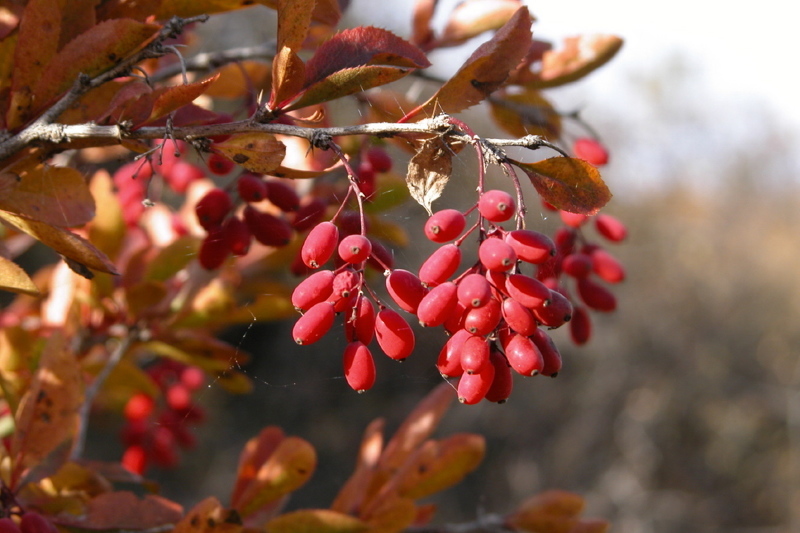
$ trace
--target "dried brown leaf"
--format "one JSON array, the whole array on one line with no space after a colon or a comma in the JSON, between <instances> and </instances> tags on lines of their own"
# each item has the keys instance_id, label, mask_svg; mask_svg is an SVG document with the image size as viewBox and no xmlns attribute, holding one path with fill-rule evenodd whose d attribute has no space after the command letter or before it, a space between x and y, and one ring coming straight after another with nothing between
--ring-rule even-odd
<instances>
[{"instance_id":1,"label":"dried brown leaf","mask_svg":"<svg viewBox=\"0 0 800 533\"><path fill-rule=\"evenodd\" d=\"M264 174L269 174L281 164L285 154L285 145L279 141L271 134L255 133L248 133L233 136L221 143L215 143L211 148L234 162L253 172Z\"/></svg>"},{"instance_id":2,"label":"dried brown leaf","mask_svg":"<svg viewBox=\"0 0 800 533\"><path fill-rule=\"evenodd\" d=\"M555 207L569 212L590 215L596 214L611 198L611 193L602 179L599 170L587 162L576 158L560 157L554 157L534 163L522 163L515 161L513 162L527 174L537 191L543 199Z\"/></svg>"},{"instance_id":3,"label":"dried brown leaf","mask_svg":"<svg viewBox=\"0 0 800 533\"><path fill-rule=\"evenodd\" d=\"M439 137L423 140L419 149L409 162L406 180L410 195L432 215L431 203L440 197L449 180L452 170L452 162L453 150Z\"/></svg>"}]
</instances>

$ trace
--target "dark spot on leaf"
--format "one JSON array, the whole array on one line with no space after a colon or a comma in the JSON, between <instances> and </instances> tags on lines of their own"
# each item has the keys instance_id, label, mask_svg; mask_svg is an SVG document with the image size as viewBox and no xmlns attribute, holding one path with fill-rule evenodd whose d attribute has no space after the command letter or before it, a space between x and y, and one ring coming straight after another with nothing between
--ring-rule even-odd
<instances>
[{"instance_id":1,"label":"dark spot on leaf","mask_svg":"<svg viewBox=\"0 0 800 533\"><path fill-rule=\"evenodd\" d=\"M237 154L233 156L232 160L238 164L242 164L246 162L250 159L249 157L243 154Z\"/></svg>"},{"instance_id":2,"label":"dark spot on leaf","mask_svg":"<svg viewBox=\"0 0 800 533\"><path fill-rule=\"evenodd\" d=\"M496 84L492 82L482 82L478 80L473 79L470 83L475 88L485 94L492 92L496 86Z\"/></svg>"},{"instance_id":3,"label":"dark spot on leaf","mask_svg":"<svg viewBox=\"0 0 800 533\"><path fill-rule=\"evenodd\" d=\"M247 6L252 5L255 3L254 0L244 0L242 3L243 6Z\"/></svg>"},{"instance_id":4,"label":"dark spot on leaf","mask_svg":"<svg viewBox=\"0 0 800 533\"><path fill-rule=\"evenodd\" d=\"M212 528L216 527L216 523L214 519L212 518L208 518L207 521L207 527Z\"/></svg>"},{"instance_id":5,"label":"dark spot on leaf","mask_svg":"<svg viewBox=\"0 0 800 533\"><path fill-rule=\"evenodd\" d=\"M254 150L255 148L255 144L253 143L249 143L245 145L245 148L249 150Z\"/></svg>"},{"instance_id":6,"label":"dark spot on leaf","mask_svg":"<svg viewBox=\"0 0 800 533\"><path fill-rule=\"evenodd\" d=\"M118 56L114 53L111 53L107 56L110 61L116 61Z\"/></svg>"},{"instance_id":7,"label":"dark spot on leaf","mask_svg":"<svg viewBox=\"0 0 800 533\"><path fill-rule=\"evenodd\" d=\"M235 509L231 509L227 514L224 520L224 523L241 525L243 523L241 517Z\"/></svg>"},{"instance_id":8,"label":"dark spot on leaf","mask_svg":"<svg viewBox=\"0 0 800 533\"><path fill-rule=\"evenodd\" d=\"M200 523L199 525L200 520L198 515L197 517L196 515L191 518L190 523L191 526L197 528L195 527L199 527Z\"/></svg>"},{"instance_id":9,"label":"dark spot on leaf","mask_svg":"<svg viewBox=\"0 0 800 533\"><path fill-rule=\"evenodd\" d=\"M428 470L427 466L423 464L421 464L418 469L418 473L423 474L427 472Z\"/></svg>"}]
</instances>

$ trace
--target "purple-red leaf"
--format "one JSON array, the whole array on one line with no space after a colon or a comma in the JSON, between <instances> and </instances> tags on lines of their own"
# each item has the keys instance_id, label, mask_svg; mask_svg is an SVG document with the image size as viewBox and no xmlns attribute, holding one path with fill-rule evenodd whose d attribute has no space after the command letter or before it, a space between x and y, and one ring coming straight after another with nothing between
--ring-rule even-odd
<instances>
[{"instance_id":1,"label":"purple-red leaf","mask_svg":"<svg viewBox=\"0 0 800 533\"><path fill-rule=\"evenodd\" d=\"M595 167L583 160L565 157L554 157L534 163L528 163L512 162L528 175L537 191L545 201L557 208L569 212L590 215L596 214L611 198L611 193Z\"/></svg>"},{"instance_id":2,"label":"purple-red leaf","mask_svg":"<svg viewBox=\"0 0 800 533\"><path fill-rule=\"evenodd\" d=\"M299 99L283 110L289 111L332 100L363 91L373 87L381 86L406 76L412 69L383 66L362 66L340 70L333 73L318 82L313 84L302 92Z\"/></svg>"}]
</instances>

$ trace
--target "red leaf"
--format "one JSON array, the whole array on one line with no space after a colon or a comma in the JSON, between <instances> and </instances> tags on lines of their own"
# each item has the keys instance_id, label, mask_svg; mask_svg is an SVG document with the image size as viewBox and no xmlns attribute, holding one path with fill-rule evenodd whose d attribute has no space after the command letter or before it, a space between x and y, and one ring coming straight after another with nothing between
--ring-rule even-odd
<instances>
[{"instance_id":1,"label":"red leaf","mask_svg":"<svg viewBox=\"0 0 800 533\"><path fill-rule=\"evenodd\" d=\"M284 109L285 112L332 100L363 91L373 87L381 86L401 78L410 73L412 69L381 66L362 66L344 69L333 73L318 82L313 84L302 92L299 99Z\"/></svg>"},{"instance_id":2,"label":"red leaf","mask_svg":"<svg viewBox=\"0 0 800 533\"><path fill-rule=\"evenodd\" d=\"M534 163L528 163L512 162L528 175L537 191L543 199L555 207L569 212L590 215L596 214L611 198L611 193L603 181L598 170L590 164L580 159L564 157L555 157Z\"/></svg>"},{"instance_id":3,"label":"red leaf","mask_svg":"<svg viewBox=\"0 0 800 533\"><path fill-rule=\"evenodd\" d=\"M525 55L530 45L532 20L527 8L523 7L495 34L491 40L481 45L470 57L454 76L449 80L424 104L409 113L405 118L431 116L440 112L455 113L478 103L504 84L512 70L514 70Z\"/></svg>"},{"instance_id":4,"label":"red leaf","mask_svg":"<svg viewBox=\"0 0 800 533\"><path fill-rule=\"evenodd\" d=\"M416 0L414 5L412 27L413 28L411 42L417 46L424 47L433 40L434 34L430 24L433 17L437 0Z\"/></svg>"},{"instance_id":5,"label":"red leaf","mask_svg":"<svg viewBox=\"0 0 800 533\"><path fill-rule=\"evenodd\" d=\"M99 494L88 502L86 510L80 517L59 519L59 524L87 530L141 530L160 529L166 526L174 524L181 519L182 507L178 504L159 496L153 495L146 495L140 498L132 492L126 491L118 491Z\"/></svg>"}]
</instances>

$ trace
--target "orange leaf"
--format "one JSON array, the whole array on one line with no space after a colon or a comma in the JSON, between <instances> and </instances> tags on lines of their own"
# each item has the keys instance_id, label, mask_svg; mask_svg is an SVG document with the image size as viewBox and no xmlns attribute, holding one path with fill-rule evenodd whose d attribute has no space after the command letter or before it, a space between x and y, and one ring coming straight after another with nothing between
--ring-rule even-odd
<instances>
[{"instance_id":1,"label":"orange leaf","mask_svg":"<svg viewBox=\"0 0 800 533\"><path fill-rule=\"evenodd\" d=\"M68 89L74 84L79 74L95 76L116 65L124 58L140 48L155 37L161 26L140 23L129 19L115 19L99 23L71 41L52 59L33 88L33 92L37 106L41 108L47 105L52 99Z\"/></svg>"},{"instance_id":2,"label":"orange leaf","mask_svg":"<svg viewBox=\"0 0 800 533\"><path fill-rule=\"evenodd\" d=\"M166 20L174 16L185 18L206 14L213 14L231 11L252 6L256 3L252 0L159 0L156 5L155 11L157 20Z\"/></svg>"},{"instance_id":3,"label":"orange leaf","mask_svg":"<svg viewBox=\"0 0 800 533\"><path fill-rule=\"evenodd\" d=\"M283 110L289 111L320 103L329 101L372 88L390 83L399 79L410 73L411 69L405 68L378 66L362 66L344 69L333 73L318 82L311 85L302 92L299 99Z\"/></svg>"},{"instance_id":4,"label":"orange leaf","mask_svg":"<svg viewBox=\"0 0 800 533\"><path fill-rule=\"evenodd\" d=\"M66 227L83 225L91 220L95 214L95 203L85 179L78 171L70 167L53 167L45 165L39 165L33 169L23 172L19 175L11 173L0 174L0 209L15 213L47 224Z\"/></svg>"},{"instance_id":5,"label":"orange leaf","mask_svg":"<svg viewBox=\"0 0 800 533\"><path fill-rule=\"evenodd\" d=\"M384 419L375 419L366 429L362 440L354 472L340 490L331 506L333 510L349 513L355 513L368 496L367 492L370 486L375 468L380 458L383 447L383 437Z\"/></svg>"},{"instance_id":6,"label":"orange leaf","mask_svg":"<svg viewBox=\"0 0 800 533\"><path fill-rule=\"evenodd\" d=\"M455 113L480 102L504 84L512 70L514 70L525 55L530 45L532 19L526 7L522 7L514 15L490 40L479 47L452 78L445 83L426 103L409 113L408 117L420 117L431 116L439 112Z\"/></svg>"},{"instance_id":7,"label":"orange leaf","mask_svg":"<svg viewBox=\"0 0 800 533\"><path fill-rule=\"evenodd\" d=\"M16 430L12 437L11 449L15 472L20 475L27 468L37 465L65 441L73 437L80 423L79 409L83 401L83 383L80 367L74 353L69 350L64 335L57 329L47 340L39 360L39 366L25 395L15 415Z\"/></svg>"},{"instance_id":8,"label":"orange leaf","mask_svg":"<svg viewBox=\"0 0 800 533\"><path fill-rule=\"evenodd\" d=\"M66 45L71 40L89 29L96 24L96 16L95 7L98 2L97 0L60 0L61 6L66 6L62 13L61 30L59 38L59 49Z\"/></svg>"},{"instance_id":9,"label":"orange leaf","mask_svg":"<svg viewBox=\"0 0 800 533\"><path fill-rule=\"evenodd\" d=\"M437 0L416 0L414 4L412 24L412 33L411 42L418 46L426 46L433 40L434 34L431 26L431 22L433 18Z\"/></svg>"},{"instance_id":10,"label":"orange leaf","mask_svg":"<svg viewBox=\"0 0 800 533\"><path fill-rule=\"evenodd\" d=\"M265 530L271 533L360 533L370 528L366 523L353 516L326 509L305 509L283 514L269 521L265 526Z\"/></svg>"},{"instance_id":11,"label":"orange leaf","mask_svg":"<svg viewBox=\"0 0 800 533\"><path fill-rule=\"evenodd\" d=\"M58 523L68 527L79 528L83 530L138 530L161 529L176 523L181 519L182 507L178 504L159 496L148 494L141 498L132 492L126 491L118 491L99 494L88 502L85 513L78 517L60 518Z\"/></svg>"},{"instance_id":12,"label":"orange leaf","mask_svg":"<svg viewBox=\"0 0 800 533\"><path fill-rule=\"evenodd\" d=\"M522 92L494 97L489 102L493 118L500 127L515 137L523 137L527 135L536 135L551 139L557 139L561 132L561 118L559 114L547 100L537 91L525 88Z\"/></svg>"},{"instance_id":13,"label":"orange leaf","mask_svg":"<svg viewBox=\"0 0 800 533\"><path fill-rule=\"evenodd\" d=\"M193 508L177 523L171 533L238 533L243 530L242 522L235 510L225 509L215 497L208 497Z\"/></svg>"},{"instance_id":14,"label":"orange leaf","mask_svg":"<svg viewBox=\"0 0 800 533\"><path fill-rule=\"evenodd\" d=\"M560 157L554 157L534 163L525 163L512 161L528 175L537 191L544 200L559 209L570 212L591 215L596 214L611 198L611 194L596 168L587 162L576 158Z\"/></svg>"},{"instance_id":15,"label":"orange leaf","mask_svg":"<svg viewBox=\"0 0 800 533\"><path fill-rule=\"evenodd\" d=\"M22 217L9 212L0 210L0 220L12 225L19 230L30 235L69 259L91 269L112 274L118 274L114 266L108 258L88 241L81 237L64 229L41 222Z\"/></svg>"},{"instance_id":16,"label":"orange leaf","mask_svg":"<svg viewBox=\"0 0 800 533\"><path fill-rule=\"evenodd\" d=\"M281 164L285 154L285 146L271 134L253 133L232 136L222 143L216 143L212 146L212 150L221 153L234 162L253 172L264 174L269 174Z\"/></svg>"},{"instance_id":17,"label":"orange leaf","mask_svg":"<svg viewBox=\"0 0 800 533\"><path fill-rule=\"evenodd\" d=\"M258 436L251 439L247 442L240 455L236 480L231 497L231 506L237 507L242 493L248 485L255 480L258 470L261 466L277 448L280 443L286 438L282 429L276 426L268 426L261 431Z\"/></svg>"},{"instance_id":18,"label":"orange leaf","mask_svg":"<svg viewBox=\"0 0 800 533\"><path fill-rule=\"evenodd\" d=\"M271 68L264 62L252 60L247 60L236 63L230 63L220 68L215 72L214 76L218 76L214 82L208 88L205 94L214 98L240 98L246 95L250 89L257 95L260 90L270 90Z\"/></svg>"},{"instance_id":19,"label":"orange leaf","mask_svg":"<svg viewBox=\"0 0 800 533\"><path fill-rule=\"evenodd\" d=\"M501 28L517 11L521 6L520 0L468 0L459 4L454 8L440 37L437 42L437 46L450 46L460 44L467 40L483 33Z\"/></svg>"},{"instance_id":20,"label":"orange leaf","mask_svg":"<svg viewBox=\"0 0 800 533\"><path fill-rule=\"evenodd\" d=\"M204 93L208 86L214 82L218 76L213 76L202 81L157 89L154 93L155 98L150 116L148 122L166 115L173 111L190 103Z\"/></svg>"},{"instance_id":21,"label":"orange leaf","mask_svg":"<svg viewBox=\"0 0 800 533\"><path fill-rule=\"evenodd\" d=\"M448 488L459 482L480 464L485 454L485 440L482 436L474 434L456 434L442 441L430 443L430 451L426 453L421 451L418 457L398 474L400 478L398 482L397 493L401 496L417 500Z\"/></svg>"},{"instance_id":22,"label":"orange leaf","mask_svg":"<svg viewBox=\"0 0 800 533\"><path fill-rule=\"evenodd\" d=\"M276 449L259 469L254 479L243 492L235 508L245 517L260 511L264 507L285 495L299 488L310 478L316 466L316 453L313 447L306 441L297 437L288 437L279 443Z\"/></svg>"},{"instance_id":23,"label":"orange leaf","mask_svg":"<svg viewBox=\"0 0 800 533\"><path fill-rule=\"evenodd\" d=\"M313 20L322 24L329 26L335 26L341 17L341 13L338 0L316 0L316 4L312 13ZM279 0L258 0L259 3L266 6L274 9L278 9L278 4Z\"/></svg>"},{"instance_id":24,"label":"orange leaf","mask_svg":"<svg viewBox=\"0 0 800 533\"><path fill-rule=\"evenodd\" d=\"M587 75L596 69L602 66L614 57L623 45L623 39L613 35L594 35L573 37L565 39L563 49L545 52L537 78L525 85L539 89L558 86L573 82Z\"/></svg>"},{"instance_id":25,"label":"orange leaf","mask_svg":"<svg viewBox=\"0 0 800 533\"><path fill-rule=\"evenodd\" d=\"M13 262L5 258L0 256L0 290L4 290L16 293L26 294L35 296L39 294L38 288L24 270Z\"/></svg>"},{"instance_id":26,"label":"orange leaf","mask_svg":"<svg viewBox=\"0 0 800 533\"><path fill-rule=\"evenodd\" d=\"M92 195L95 199L97 208L96 215L87 227L89 240L101 251L114 259L122 248L126 229L119 198L115 193L112 179L106 170L98 170L92 177L89 186Z\"/></svg>"},{"instance_id":27,"label":"orange leaf","mask_svg":"<svg viewBox=\"0 0 800 533\"><path fill-rule=\"evenodd\" d=\"M395 496L386 499L373 509L366 515L361 517L370 525L369 533L398 533L404 530L411 525L416 517L416 507L413 501L407 498L402 498Z\"/></svg>"},{"instance_id":28,"label":"orange leaf","mask_svg":"<svg viewBox=\"0 0 800 533\"><path fill-rule=\"evenodd\" d=\"M284 46L276 55L273 61L272 80L272 92L269 104L270 109L279 109L296 97L303 87L305 78L305 65L295 51L288 47Z\"/></svg>"},{"instance_id":29,"label":"orange leaf","mask_svg":"<svg viewBox=\"0 0 800 533\"><path fill-rule=\"evenodd\" d=\"M551 490L533 496L521 504L514 513L507 517L507 522L512 528L528 531L555 533L569 533L578 522L577 518L583 510L585 502L583 498L576 494L559 490Z\"/></svg>"}]
</instances>

